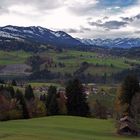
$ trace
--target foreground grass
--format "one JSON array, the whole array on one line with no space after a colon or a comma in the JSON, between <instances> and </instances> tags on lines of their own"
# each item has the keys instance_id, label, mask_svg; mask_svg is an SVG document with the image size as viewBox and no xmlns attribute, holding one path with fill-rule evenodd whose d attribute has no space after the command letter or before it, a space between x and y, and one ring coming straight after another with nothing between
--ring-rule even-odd
<instances>
[{"instance_id":1,"label":"foreground grass","mask_svg":"<svg viewBox=\"0 0 140 140\"><path fill-rule=\"evenodd\" d=\"M130 137L125 137L117 136L115 133L114 125L112 121L110 120L101 120L84 118L76 117L71 117L60 116L56 117L49 117L36 119L26 120L11 121L5 122L1 122L0 125L0 140L134 140L134 139L138 140L140 138Z\"/></svg>"}]
</instances>

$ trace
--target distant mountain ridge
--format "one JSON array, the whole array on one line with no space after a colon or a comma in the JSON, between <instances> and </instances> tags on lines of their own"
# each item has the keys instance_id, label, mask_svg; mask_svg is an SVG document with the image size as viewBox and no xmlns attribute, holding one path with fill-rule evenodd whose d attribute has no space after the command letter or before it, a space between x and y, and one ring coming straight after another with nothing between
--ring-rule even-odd
<instances>
[{"instance_id":1,"label":"distant mountain ridge","mask_svg":"<svg viewBox=\"0 0 140 140\"><path fill-rule=\"evenodd\" d=\"M2 41L2 38L7 38L7 40L15 39L16 40L21 41L25 41L34 42L42 44L48 44L56 46L77 46L82 44L82 43L68 34L62 31L53 31L49 29L44 28L39 26L22 27L7 25L9 26L1 27L0 28L0 37Z\"/></svg>"},{"instance_id":2,"label":"distant mountain ridge","mask_svg":"<svg viewBox=\"0 0 140 140\"><path fill-rule=\"evenodd\" d=\"M92 47L97 46L113 48L117 47L118 48L125 48L140 47L140 38L125 38L107 39L83 39L75 38L68 34L63 31L53 31L49 29L38 26L21 27L17 26L7 25L9 26L0 27L0 47L2 47L8 45L10 49L10 46L14 48L13 41L13 40L16 41L20 42L20 46L23 43L27 42L31 44L48 45L50 45L58 47L85 47L89 46Z\"/></svg>"},{"instance_id":3,"label":"distant mountain ridge","mask_svg":"<svg viewBox=\"0 0 140 140\"><path fill-rule=\"evenodd\" d=\"M121 48L129 48L136 47L140 47L140 38L124 38L108 39L102 39L98 38L100 39L79 39L79 41L82 41L80 42L86 45L91 45L95 46L94 45L107 47L116 48L114 47Z\"/></svg>"}]
</instances>

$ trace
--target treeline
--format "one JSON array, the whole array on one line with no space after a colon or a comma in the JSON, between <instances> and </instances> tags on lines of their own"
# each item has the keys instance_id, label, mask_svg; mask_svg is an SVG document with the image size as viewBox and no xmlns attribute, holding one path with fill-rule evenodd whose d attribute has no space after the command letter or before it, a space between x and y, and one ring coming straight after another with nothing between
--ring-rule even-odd
<instances>
[{"instance_id":1,"label":"treeline","mask_svg":"<svg viewBox=\"0 0 140 140\"><path fill-rule=\"evenodd\" d=\"M1 85L0 88L0 120L23 119L46 116L57 115L70 115L88 117L93 117L103 119L107 119L109 114L109 117L113 117L113 115L116 115L117 120L124 116L130 116L135 119L135 120L139 125L140 123L140 105L139 101L140 97L140 89L139 80L134 76L127 76L122 83L123 84L119 87L117 95L115 104L115 108L110 108L110 106L105 105L99 100L90 99L90 97L86 92L86 90L82 83L78 80L77 79L71 80L67 83L65 89L58 90L56 86L50 86L47 92L45 93L34 93L34 91L30 85L27 86L23 89L19 89L14 85L18 84L13 80L12 85L6 86Z\"/></svg>"},{"instance_id":2,"label":"treeline","mask_svg":"<svg viewBox=\"0 0 140 140\"><path fill-rule=\"evenodd\" d=\"M110 54L114 56L122 57L133 58L139 58L140 54L140 47L133 47L128 49L120 48L113 48L108 51L108 54Z\"/></svg>"},{"instance_id":3,"label":"treeline","mask_svg":"<svg viewBox=\"0 0 140 140\"><path fill-rule=\"evenodd\" d=\"M89 114L89 109L87 101L87 96L84 91L83 87L80 81L79 80L75 80L73 81L69 81L66 87L66 92L65 94L62 90L58 92L56 87L54 86L50 86L48 90L48 93L42 95L36 94L33 91L32 87L29 85L25 87L25 90L15 89L11 86L5 86L1 85L0 90L0 120L24 119L25 119L44 116L53 115L69 115L84 116L88 116Z\"/></svg>"},{"instance_id":4,"label":"treeline","mask_svg":"<svg viewBox=\"0 0 140 140\"><path fill-rule=\"evenodd\" d=\"M39 43L35 43L28 41L26 41L22 40L24 41L19 41L15 39L8 39L8 40L7 42L7 38L1 37L3 38L0 38L1 39L0 44L0 50L9 51L14 51L23 50L27 52L38 52L46 50L45 48L41 47L40 48L40 44Z\"/></svg>"},{"instance_id":5,"label":"treeline","mask_svg":"<svg viewBox=\"0 0 140 140\"><path fill-rule=\"evenodd\" d=\"M15 89L11 86L5 86L1 85L0 90L0 120L4 120L21 119L28 119L28 118L44 116L46 115L46 109L44 104L39 99L35 97L31 86L30 85L25 88L25 91L19 90L20 89ZM23 93L24 91L24 95Z\"/></svg>"},{"instance_id":6,"label":"treeline","mask_svg":"<svg viewBox=\"0 0 140 140\"><path fill-rule=\"evenodd\" d=\"M112 74L113 79L116 81L122 81L124 79L126 79L124 78L128 76L126 75L136 75L137 79L139 79L140 81L140 65L136 65L138 66L135 66L135 68L129 69L124 70L115 74Z\"/></svg>"},{"instance_id":7,"label":"treeline","mask_svg":"<svg viewBox=\"0 0 140 140\"><path fill-rule=\"evenodd\" d=\"M130 75L125 78L120 87L118 90L115 106L116 117L117 123L116 122L117 126L116 124L117 129L117 133L121 135L135 135L135 136L140 134L139 127L140 129L140 84L139 80L134 76Z\"/></svg>"}]
</instances>

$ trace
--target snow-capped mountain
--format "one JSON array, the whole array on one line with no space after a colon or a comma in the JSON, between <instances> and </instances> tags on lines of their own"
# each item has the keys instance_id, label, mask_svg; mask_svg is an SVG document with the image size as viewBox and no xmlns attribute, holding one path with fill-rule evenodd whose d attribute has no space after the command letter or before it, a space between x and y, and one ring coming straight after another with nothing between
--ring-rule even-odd
<instances>
[{"instance_id":1,"label":"snow-capped mountain","mask_svg":"<svg viewBox=\"0 0 140 140\"><path fill-rule=\"evenodd\" d=\"M98 38L100 39L79 39L79 41L82 41L80 42L86 45L94 45L101 46L112 47L125 48L140 47L140 38L123 38L109 39L102 39Z\"/></svg>"},{"instance_id":2,"label":"snow-capped mountain","mask_svg":"<svg viewBox=\"0 0 140 140\"><path fill-rule=\"evenodd\" d=\"M14 26L8 25L10 26L0 27L0 39L2 38L6 38L7 40L14 39L20 41L25 41L37 43L44 44L48 44L56 46L66 46L68 47L73 46L77 46L83 43L81 43L81 42L64 32L62 31L54 31L44 28L37 26L38 27L33 26L27 27L20 27Z\"/></svg>"},{"instance_id":3,"label":"snow-capped mountain","mask_svg":"<svg viewBox=\"0 0 140 140\"><path fill-rule=\"evenodd\" d=\"M44 44L63 47L74 47L81 46L81 47L85 46L88 47L86 46L94 47L92 46L110 47L129 48L136 47L140 47L140 38L125 38L107 39L82 39L74 38L68 34L62 31L53 31L49 29L38 26L22 27L7 25L9 26L0 27L0 47L7 46L10 48L10 46L14 48L14 46L19 46L19 45L14 45L17 44L12 42L16 40L16 41L20 42L20 45L21 45L22 42L26 42L36 44ZM24 46L26 46L25 44Z\"/></svg>"}]
</instances>

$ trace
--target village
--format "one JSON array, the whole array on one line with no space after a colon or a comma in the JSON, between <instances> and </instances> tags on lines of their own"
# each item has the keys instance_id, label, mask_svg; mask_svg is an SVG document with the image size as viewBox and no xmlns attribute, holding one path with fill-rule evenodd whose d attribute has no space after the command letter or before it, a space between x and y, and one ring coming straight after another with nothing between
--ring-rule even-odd
<instances>
[{"instance_id":1,"label":"village","mask_svg":"<svg viewBox=\"0 0 140 140\"><path fill-rule=\"evenodd\" d=\"M83 84L83 89L85 93L87 96L87 97L91 94L98 94L103 95L103 96L107 94L105 90L103 89L99 89L97 85L93 83L89 83L91 84ZM42 86L39 86L33 87L34 93L39 93L41 95L46 94L47 95L49 87L50 86L43 85L42 83ZM57 87L57 93L63 93L65 96L66 93L64 92L66 92L64 87L60 86L62 87Z\"/></svg>"}]
</instances>

